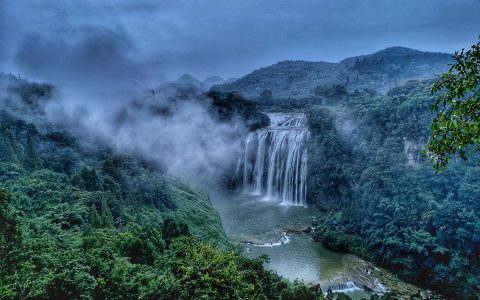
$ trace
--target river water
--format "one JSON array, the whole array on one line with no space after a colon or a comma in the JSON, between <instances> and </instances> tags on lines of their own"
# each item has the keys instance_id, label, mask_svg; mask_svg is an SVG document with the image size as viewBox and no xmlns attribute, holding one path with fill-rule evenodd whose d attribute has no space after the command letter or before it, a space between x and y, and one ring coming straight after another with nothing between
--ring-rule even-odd
<instances>
[{"instance_id":1,"label":"river water","mask_svg":"<svg viewBox=\"0 0 480 300\"><path fill-rule=\"evenodd\" d=\"M334 278L346 270L344 259L345 254L331 251L325 248L320 244L313 241L310 236L304 233L295 233L284 235L289 230L300 230L310 225L313 217L321 215L321 212L312 207L308 207L282 204L282 200L274 201L266 201L264 197L245 194L214 191L210 191L212 203L220 215L225 230L230 241L234 244L240 244L244 255L248 257L257 257L263 254L269 255L270 260L265 267L290 280L299 279L309 283L316 283ZM351 290L347 294L354 299L369 298L369 294L362 291Z\"/></svg>"}]
</instances>

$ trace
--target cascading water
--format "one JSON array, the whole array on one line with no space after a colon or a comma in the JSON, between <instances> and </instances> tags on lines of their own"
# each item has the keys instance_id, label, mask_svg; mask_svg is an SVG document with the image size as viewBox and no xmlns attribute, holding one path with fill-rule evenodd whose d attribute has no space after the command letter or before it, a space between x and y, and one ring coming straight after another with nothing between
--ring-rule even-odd
<instances>
[{"instance_id":1,"label":"cascading water","mask_svg":"<svg viewBox=\"0 0 480 300\"><path fill-rule=\"evenodd\" d=\"M307 148L306 143L308 135L307 119L304 113L269 113L271 125L251 133L246 137L244 152L238 163L237 174L243 178L243 192L259 195L264 195L267 199L276 200L281 200L283 204L298 205L306 205Z\"/></svg>"}]
</instances>

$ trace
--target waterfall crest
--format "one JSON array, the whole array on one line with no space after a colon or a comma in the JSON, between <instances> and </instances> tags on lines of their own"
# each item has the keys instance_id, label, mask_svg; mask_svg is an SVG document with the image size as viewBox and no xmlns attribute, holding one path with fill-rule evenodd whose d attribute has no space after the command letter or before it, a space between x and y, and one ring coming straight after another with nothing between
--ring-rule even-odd
<instances>
[{"instance_id":1,"label":"waterfall crest","mask_svg":"<svg viewBox=\"0 0 480 300\"><path fill-rule=\"evenodd\" d=\"M298 205L306 205L307 148L306 143L308 135L307 119L304 113L268 113L272 125L252 132L246 137L244 151L237 164L237 173L242 179L244 192L264 196L270 200L280 200L283 204Z\"/></svg>"}]
</instances>

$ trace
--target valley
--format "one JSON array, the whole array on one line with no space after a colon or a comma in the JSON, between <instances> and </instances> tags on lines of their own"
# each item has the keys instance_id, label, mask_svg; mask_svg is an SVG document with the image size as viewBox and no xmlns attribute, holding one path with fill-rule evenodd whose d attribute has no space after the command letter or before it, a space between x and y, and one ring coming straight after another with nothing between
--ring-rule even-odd
<instances>
[{"instance_id":1,"label":"valley","mask_svg":"<svg viewBox=\"0 0 480 300\"><path fill-rule=\"evenodd\" d=\"M344 293L354 299L369 298L371 294L381 295L392 291L413 296L419 296L422 289L406 283L390 273L353 255L329 250L313 240L314 232L319 220L326 218L326 213L306 203L306 174L308 162L307 149L308 128L305 113L268 113L272 125L250 133L246 138L244 151L238 161L236 171L240 178L238 192L219 191L217 186L209 189L213 205L220 214L225 230L230 242L238 246L246 257L256 258L267 254L268 262L264 265L281 276L290 280L301 280L310 284L319 284L325 293L329 290L338 293Z\"/></svg>"},{"instance_id":2,"label":"valley","mask_svg":"<svg viewBox=\"0 0 480 300\"><path fill-rule=\"evenodd\" d=\"M334 77L317 77L313 83L292 71L298 62L287 64L289 68L265 68L234 81L206 89L206 83L187 75L152 90L145 90L94 126L58 112L62 104L52 84L32 82L10 74L1 74L0 150L0 193L2 221L3 265L9 267L0 276L0 291L8 299L57 297L58 282L71 282L58 291L77 299L84 294L91 298L114 298L183 299L193 295L198 298L265 299L319 299L337 297L344 299L474 299L478 293L480 227L478 198L480 173L474 160L453 159L448 170L435 175L430 158L422 154L433 115L429 108L434 100L431 75L445 63L445 55L402 49L385 49L366 57L346 59L343 64L358 60L363 70L341 65L343 75L359 76L358 86ZM259 72L270 78L292 76L294 80L279 92L277 82L256 78ZM379 72L397 70L399 81L371 77L370 68ZM254 75L255 86L244 84ZM258 86L267 90L255 96ZM319 61L321 69L329 65ZM221 82L217 77L207 82Z\"/></svg>"}]
</instances>

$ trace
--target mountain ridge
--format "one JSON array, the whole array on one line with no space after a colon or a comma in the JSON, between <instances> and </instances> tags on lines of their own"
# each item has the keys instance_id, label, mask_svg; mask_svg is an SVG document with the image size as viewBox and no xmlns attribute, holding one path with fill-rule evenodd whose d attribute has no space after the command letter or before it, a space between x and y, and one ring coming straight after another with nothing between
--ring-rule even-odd
<instances>
[{"instance_id":1,"label":"mountain ridge","mask_svg":"<svg viewBox=\"0 0 480 300\"><path fill-rule=\"evenodd\" d=\"M156 90L163 91L168 91L169 94L175 94L177 90L187 90L192 91L203 92L209 90L213 86L229 82L225 80L221 77L217 75L207 77L202 81L193 76L188 73L185 73L180 77L176 80L167 82L160 85Z\"/></svg>"},{"instance_id":2,"label":"mountain ridge","mask_svg":"<svg viewBox=\"0 0 480 300\"><path fill-rule=\"evenodd\" d=\"M421 51L405 47L396 46L386 48L371 54L357 56L346 58L337 63L321 61L289 60L280 61L270 66L258 69L232 82L214 86L211 89L225 92L236 91L253 98L271 94L275 98L299 98L315 96L319 90L336 85L343 85L350 92L365 89L374 89L383 94L393 87L413 79L429 79L448 70L448 65L452 60L451 55L446 53Z\"/></svg>"}]
</instances>

